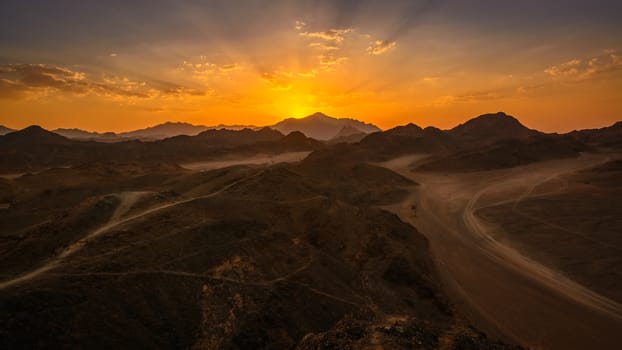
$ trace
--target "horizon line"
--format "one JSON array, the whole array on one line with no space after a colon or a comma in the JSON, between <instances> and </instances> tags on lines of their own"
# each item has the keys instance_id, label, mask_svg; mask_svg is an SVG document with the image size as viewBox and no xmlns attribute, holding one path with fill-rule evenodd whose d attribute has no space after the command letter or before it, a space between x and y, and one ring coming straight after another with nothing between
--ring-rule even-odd
<instances>
[{"instance_id":1,"label":"horizon line","mask_svg":"<svg viewBox=\"0 0 622 350\"><path fill-rule=\"evenodd\" d=\"M382 132L402 126L406 126L412 124L422 128L432 127L441 130L450 130L469 121L482 116L489 115L503 114L514 118L520 122L523 126L533 130L542 131L524 124L522 120L512 114L501 111L485 113L470 117L461 121L449 128L440 128L432 124L426 125L417 123L412 120L401 124L396 124L387 128L383 128L374 123L351 116L343 117L335 117L319 111L302 117L293 117L289 116L280 119L274 123L267 125L239 123L227 124L229 123L219 123L211 125L202 123L196 124L188 121L180 120L168 120L133 129L127 129L120 131L87 129L76 126L46 127L39 123L31 124L21 127L15 127L0 123L0 126L17 131L23 130L33 126L37 126L48 131L53 131L61 129L70 130L78 130L91 133L104 134L109 133L120 134L129 133L154 127L167 124L184 124L196 127L217 128L228 129L229 127L248 128L263 128L267 127L271 128L282 121L294 119L301 120L319 114L339 120L344 119L354 120L359 122L377 127ZM618 123L622 122L622 118L612 123L598 126L583 128L575 128L566 132L558 130L551 132L544 132L552 134L565 134L574 131L596 129L610 127Z\"/></svg>"}]
</instances>

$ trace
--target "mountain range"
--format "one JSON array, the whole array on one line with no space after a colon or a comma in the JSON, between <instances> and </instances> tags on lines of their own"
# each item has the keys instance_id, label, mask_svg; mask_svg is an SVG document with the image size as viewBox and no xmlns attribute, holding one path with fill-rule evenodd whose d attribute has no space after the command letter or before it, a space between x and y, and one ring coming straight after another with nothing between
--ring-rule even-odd
<instances>
[{"instance_id":1,"label":"mountain range","mask_svg":"<svg viewBox=\"0 0 622 350\"><path fill-rule=\"evenodd\" d=\"M154 141L181 135L194 136L208 130L226 129L230 130L253 129L259 129L263 127L252 125L228 125L222 124L214 126L196 125L183 122L167 122L150 127L121 133L107 132L100 133L74 128L59 128L50 131L71 139L82 140L89 140L103 142L113 142L133 140ZM332 140L339 142L351 142L358 141L368 134L382 130L372 124L364 123L354 119L344 118L334 118L321 113L316 113L307 117L298 119L292 118L286 119L269 127L279 131L284 134L288 134L294 131L299 131L312 138L325 141ZM17 130L0 125L0 135L4 135Z\"/></svg>"},{"instance_id":2,"label":"mountain range","mask_svg":"<svg viewBox=\"0 0 622 350\"><path fill-rule=\"evenodd\" d=\"M550 277L563 284L562 273L584 272L584 281L620 296L614 273L620 267L618 229L621 166L622 122L605 128L552 135L527 128L515 118L502 112L479 116L448 130L409 124L374 133L349 119L338 123L323 115L287 122L288 128L207 129L193 135L178 135L156 140L118 140L114 142L71 139L35 125L0 136L0 309L0 348L72 348L341 349L376 348L378 344L391 349L522 349L512 337L498 339L496 325L465 317L479 305L490 306L498 320L517 323L517 330L536 320L545 333L551 324L562 323L554 337L566 345L567 329L581 330L586 318L583 303L567 319L562 298L539 280ZM554 251L553 259L569 269L556 274L525 274L530 265L517 265L500 255L489 255L507 247L494 236L470 227L465 218L483 208L496 226L500 217L522 245L536 244L535 252ZM618 327L602 327L598 325L575 348L615 348ZM616 160L568 177L564 169L611 158ZM611 242L595 245L593 235L577 235L574 226L603 227L598 239ZM522 309L547 310L514 320L515 301ZM193 168L186 164L221 164L217 167ZM195 132L180 125L176 132ZM574 219L571 231L563 222ZM567 298L568 306L581 299ZM280 155L299 155L295 160Z\"/></svg>"},{"instance_id":3,"label":"mountain range","mask_svg":"<svg viewBox=\"0 0 622 350\"><path fill-rule=\"evenodd\" d=\"M47 167L75 165L87 161L93 157L103 160L177 163L215 159L226 154L230 157L259 154L278 154L286 152L314 151L326 148L334 152L342 152L344 157L353 157L370 161L380 161L408 154L427 154L426 158L418 164L421 169L471 171L508 167L549 159L571 157L595 147L622 147L622 122L606 128L578 131L565 134L548 134L525 127L515 118L502 112L479 116L449 130L442 130L432 127L421 128L413 123L383 131L372 132L376 127L350 119L337 119L318 114L299 120L288 119L273 127L232 129L208 129L194 135L180 135L151 141L123 140L112 143L70 138L33 126L0 137L0 167L5 172L29 171ZM177 123L168 123L132 133L146 138L160 136L167 132L197 132L196 126ZM326 139L330 134L336 137ZM308 134L321 137L316 139Z\"/></svg>"}]
</instances>

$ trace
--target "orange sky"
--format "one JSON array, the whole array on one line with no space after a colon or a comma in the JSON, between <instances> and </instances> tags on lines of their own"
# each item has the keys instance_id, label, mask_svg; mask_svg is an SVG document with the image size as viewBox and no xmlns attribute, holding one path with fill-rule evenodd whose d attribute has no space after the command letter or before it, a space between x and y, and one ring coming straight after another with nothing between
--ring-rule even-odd
<instances>
[{"instance_id":1,"label":"orange sky","mask_svg":"<svg viewBox=\"0 0 622 350\"><path fill-rule=\"evenodd\" d=\"M57 30L59 37L44 37L45 19L31 19L38 36L20 33L24 38L1 37L0 49L8 54L0 56L0 124L14 128L37 124L46 128L73 127L96 131L123 131L145 127L166 121L184 121L196 124L242 124L269 125L287 117L302 117L318 111L337 117L350 117L373 123L384 129L409 122L448 128L479 114L504 111L517 117L527 126L549 132L605 126L622 119L622 59L619 25L608 23L605 12L587 12L593 17L579 30L573 13L565 13L522 24L509 16L498 31L498 23L458 11L456 3L440 7L407 8L420 16L407 21L395 16L406 2L396 1L377 9L372 2L346 20L331 3L317 8L276 1L274 12L258 14L257 9L242 7L228 11L228 22L240 26L235 31L218 33L226 27L211 28L198 14L202 9L185 7L166 9L154 14L161 23L169 23L170 28L151 29L151 23L121 22L118 26L133 24L129 40L109 28L99 30L96 23L70 22ZM80 25L91 40L81 46ZM192 34L184 34L188 23L192 24ZM515 11L533 11L532 6ZM170 29L165 34L149 32ZM57 51L54 45L66 45Z\"/></svg>"}]
</instances>

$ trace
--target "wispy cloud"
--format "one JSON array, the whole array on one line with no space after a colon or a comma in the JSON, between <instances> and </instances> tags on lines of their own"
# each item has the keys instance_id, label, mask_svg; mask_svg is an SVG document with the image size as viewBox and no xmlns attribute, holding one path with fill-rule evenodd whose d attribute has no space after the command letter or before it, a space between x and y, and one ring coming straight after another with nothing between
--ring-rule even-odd
<instances>
[{"instance_id":1,"label":"wispy cloud","mask_svg":"<svg viewBox=\"0 0 622 350\"><path fill-rule=\"evenodd\" d=\"M309 38L319 39L339 44L343 42L345 39L346 34L351 33L354 29L330 29L325 31L311 32L301 32L300 35Z\"/></svg>"},{"instance_id":2,"label":"wispy cloud","mask_svg":"<svg viewBox=\"0 0 622 350\"><path fill-rule=\"evenodd\" d=\"M271 85L274 90L284 91L285 90L289 90L293 87L292 80L293 74L286 72L264 72L261 76L262 79Z\"/></svg>"},{"instance_id":3,"label":"wispy cloud","mask_svg":"<svg viewBox=\"0 0 622 350\"><path fill-rule=\"evenodd\" d=\"M371 55L381 55L386 53L390 51L396 47L396 45L397 45L395 41L383 40L376 40L367 48L367 52Z\"/></svg>"},{"instance_id":4,"label":"wispy cloud","mask_svg":"<svg viewBox=\"0 0 622 350\"><path fill-rule=\"evenodd\" d=\"M205 80L217 74L224 74L237 71L243 70L243 65L236 62L220 64L206 61L206 57L202 56L194 62L184 61L181 65L177 66L179 71L188 72L195 78Z\"/></svg>"},{"instance_id":5,"label":"wispy cloud","mask_svg":"<svg viewBox=\"0 0 622 350\"><path fill-rule=\"evenodd\" d=\"M307 24L303 21L298 20L296 21L295 22L295 29L298 30L302 30L306 25Z\"/></svg>"},{"instance_id":6,"label":"wispy cloud","mask_svg":"<svg viewBox=\"0 0 622 350\"><path fill-rule=\"evenodd\" d=\"M308 46L314 48L324 51L335 51L340 49L340 46L339 46L334 43L315 42L311 42Z\"/></svg>"},{"instance_id":7,"label":"wispy cloud","mask_svg":"<svg viewBox=\"0 0 622 350\"><path fill-rule=\"evenodd\" d=\"M543 71L551 77L559 78L586 79L595 77L600 75L617 71L622 69L622 57L617 54L617 51L613 50L605 50L605 52L601 55L587 59L574 59L548 68Z\"/></svg>"},{"instance_id":8,"label":"wispy cloud","mask_svg":"<svg viewBox=\"0 0 622 350\"><path fill-rule=\"evenodd\" d=\"M94 78L83 72L72 70L68 68L41 64L10 64L0 66L0 98L9 98L13 99L39 95L45 95L55 92L77 95L85 95L89 94L114 98L136 98L140 99L153 98L159 96L204 95L205 91L190 88L167 82L152 82L136 81L123 77L104 75L100 78Z\"/></svg>"},{"instance_id":9,"label":"wispy cloud","mask_svg":"<svg viewBox=\"0 0 622 350\"><path fill-rule=\"evenodd\" d=\"M336 69L336 67L346 62L350 58L343 56L339 56L331 54L324 54L326 55L322 55L318 56L320 65L324 71L332 71Z\"/></svg>"}]
</instances>

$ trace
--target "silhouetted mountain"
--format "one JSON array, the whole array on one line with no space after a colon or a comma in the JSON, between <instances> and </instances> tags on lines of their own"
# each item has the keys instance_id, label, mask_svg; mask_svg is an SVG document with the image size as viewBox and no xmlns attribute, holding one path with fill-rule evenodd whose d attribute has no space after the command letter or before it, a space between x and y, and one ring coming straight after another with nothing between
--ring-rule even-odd
<instances>
[{"instance_id":1,"label":"silhouetted mountain","mask_svg":"<svg viewBox=\"0 0 622 350\"><path fill-rule=\"evenodd\" d=\"M70 139L81 140L107 141L121 141L120 137L116 134L112 132L102 133L86 131L81 129L73 128L60 128L51 131L55 133Z\"/></svg>"},{"instance_id":2,"label":"silhouetted mountain","mask_svg":"<svg viewBox=\"0 0 622 350\"><path fill-rule=\"evenodd\" d=\"M13 129L0 125L0 135L4 135L15 131L17 130Z\"/></svg>"},{"instance_id":3,"label":"silhouetted mountain","mask_svg":"<svg viewBox=\"0 0 622 350\"><path fill-rule=\"evenodd\" d=\"M6 134L0 138L0 147L6 146L17 147L26 147L38 145L67 145L71 143L71 141L64 137L55 133L48 131L37 125L33 125L24 129Z\"/></svg>"},{"instance_id":4,"label":"silhouetted mountain","mask_svg":"<svg viewBox=\"0 0 622 350\"><path fill-rule=\"evenodd\" d=\"M307 117L298 119L294 118L285 119L271 127L285 134L295 131L299 131L312 138L325 141L337 137L346 126L364 133L370 133L380 131L380 129L374 125L364 123L354 119L342 118L339 119L327 116L321 113L316 113Z\"/></svg>"},{"instance_id":5,"label":"silhouetted mountain","mask_svg":"<svg viewBox=\"0 0 622 350\"><path fill-rule=\"evenodd\" d=\"M207 130L214 130L227 129L231 130L256 129L256 126L234 125L227 125L221 124L217 126L211 126L197 125L181 122L168 122L143 129L119 133L110 132L100 133L87 131L76 128L68 129L63 128L52 131L68 138L79 140L88 140L104 142L113 142L134 140L153 141L183 135L194 136Z\"/></svg>"},{"instance_id":6,"label":"silhouetted mountain","mask_svg":"<svg viewBox=\"0 0 622 350\"><path fill-rule=\"evenodd\" d=\"M423 129L411 123L404 126L399 126L384 132L373 133L365 137L360 143L361 147L381 158L388 158L411 153L427 153L443 151L454 148L454 142L451 136L441 130L431 127Z\"/></svg>"},{"instance_id":7,"label":"silhouetted mountain","mask_svg":"<svg viewBox=\"0 0 622 350\"><path fill-rule=\"evenodd\" d=\"M554 135L543 134L524 138L506 138L490 143L475 147L464 147L454 152L434 155L417 166L419 170L444 171L475 171L508 168L546 160L576 157L582 152L589 149L586 145L567 135Z\"/></svg>"},{"instance_id":8,"label":"silhouetted mountain","mask_svg":"<svg viewBox=\"0 0 622 350\"><path fill-rule=\"evenodd\" d=\"M18 172L36 170L49 167L70 166L93 160L123 162L140 162L152 164L198 161L213 159L224 155L233 156L251 156L258 153L277 154L292 151L310 151L323 147L323 143L308 138L299 132L285 136L276 130L268 128L257 130L246 129L240 130L207 130L195 136L179 136L157 141L141 141L137 140L108 143L92 141L71 140L38 127L31 127L26 129L0 137L0 169L5 172Z\"/></svg>"},{"instance_id":9,"label":"silhouetted mountain","mask_svg":"<svg viewBox=\"0 0 622 350\"><path fill-rule=\"evenodd\" d=\"M494 141L503 139L520 138L525 138L536 135L541 134L540 132L529 129L520 123L517 119L502 112L494 114L486 114L472 119L448 131L451 136L464 141L485 142Z\"/></svg>"},{"instance_id":10,"label":"silhouetted mountain","mask_svg":"<svg viewBox=\"0 0 622 350\"><path fill-rule=\"evenodd\" d=\"M589 129L578 131L572 131L569 135L583 142L595 145L597 146L622 148L622 120L608 127L597 129Z\"/></svg>"},{"instance_id":11,"label":"silhouetted mountain","mask_svg":"<svg viewBox=\"0 0 622 350\"><path fill-rule=\"evenodd\" d=\"M308 137L303 134L303 132L295 131L290 133L286 136L282 138L278 141L278 145L280 145L286 148L291 151L317 149L321 148L325 145L323 143L317 140Z\"/></svg>"},{"instance_id":12,"label":"silhouetted mountain","mask_svg":"<svg viewBox=\"0 0 622 350\"><path fill-rule=\"evenodd\" d=\"M208 130L197 135L198 139L204 140L213 143L219 143L221 142L229 144L246 144L259 142L274 141L278 140L285 135L280 132L269 127L265 127L258 130L254 130L247 128L240 130L231 130L227 129L213 130Z\"/></svg>"}]
</instances>

